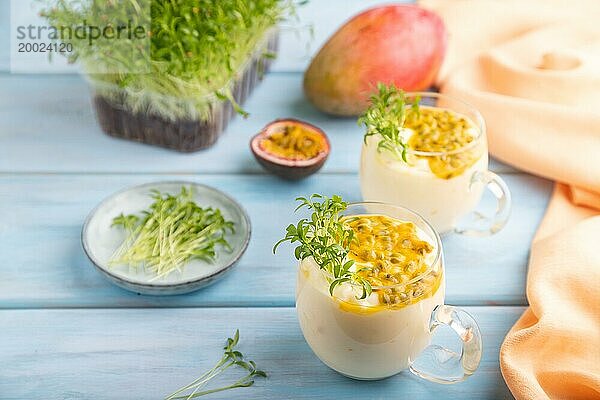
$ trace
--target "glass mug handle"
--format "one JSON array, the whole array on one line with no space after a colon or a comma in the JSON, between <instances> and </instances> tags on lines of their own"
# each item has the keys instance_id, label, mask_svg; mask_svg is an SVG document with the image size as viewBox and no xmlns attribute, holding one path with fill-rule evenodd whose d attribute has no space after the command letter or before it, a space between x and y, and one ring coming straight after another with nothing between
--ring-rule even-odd
<instances>
[{"instance_id":1,"label":"glass mug handle","mask_svg":"<svg viewBox=\"0 0 600 400\"><path fill-rule=\"evenodd\" d=\"M497 203L495 212L493 216L487 216L477 211L471 212L472 217L480 223L484 222L486 226L482 228L457 227L453 232L463 235L480 237L489 236L498 233L506 224L509 218L511 209L511 194L504 180L494 173L486 170L487 171L476 171L471 177L469 188L470 189L476 184L484 184L487 189L492 193Z\"/></svg>"},{"instance_id":2,"label":"glass mug handle","mask_svg":"<svg viewBox=\"0 0 600 400\"><path fill-rule=\"evenodd\" d=\"M431 333L440 325L450 326L461 340L462 347L460 354L436 344L428 345L409 367L412 373L426 380L438 383L449 384L460 382L472 375L479 366L482 354L482 340L479 328L473 317L461 308L445 305L438 305L432 311L429 329Z\"/></svg>"}]
</instances>

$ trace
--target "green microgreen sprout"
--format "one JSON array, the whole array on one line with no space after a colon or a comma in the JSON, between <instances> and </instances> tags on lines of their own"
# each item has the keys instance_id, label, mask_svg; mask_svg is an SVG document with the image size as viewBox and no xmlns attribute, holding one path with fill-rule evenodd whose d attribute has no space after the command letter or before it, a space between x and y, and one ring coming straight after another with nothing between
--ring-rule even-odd
<instances>
[{"instance_id":1,"label":"green microgreen sprout","mask_svg":"<svg viewBox=\"0 0 600 400\"><path fill-rule=\"evenodd\" d=\"M397 88L394 84L386 85L381 82L377 84L377 92L371 95L370 100L370 105L363 115L358 120L358 124L367 128L364 137L365 144L369 136L379 135L379 141L377 147L378 151L387 151L396 158L407 162L407 152L408 146L403 140L401 133L405 123L407 107L407 97L403 90ZM418 115L420 98L417 96L412 103L410 110Z\"/></svg>"},{"instance_id":2,"label":"green microgreen sprout","mask_svg":"<svg viewBox=\"0 0 600 400\"><path fill-rule=\"evenodd\" d=\"M54 28L69 27L74 29L84 23L100 27L129 24L146 27L148 38L142 41L96 40L90 45L89 41L72 38L57 39L73 46L73 52L67 55L69 62L79 62L90 79L97 94L134 113L150 112L167 119L207 120L215 103L224 99L230 100L238 112L245 114L235 101L232 94L233 84L251 58L260 56L268 50L267 38L281 20L285 19L297 6L293 0L133 0L125 1L103 0L39 0L48 5L41 13ZM100 69L110 72L100 74L94 72Z\"/></svg>"},{"instance_id":3,"label":"green microgreen sprout","mask_svg":"<svg viewBox=\"0 0 600 400\"><path fill-rule=\"evenodd\" d=\"M112 227L120 227L126 231L127 236L112 258L110 265L128 265L135 268L142 267L155 276L152 280L160 279L175 271L182 271L183 266L191 260L214 261L217 255L215 246L221 246L228 250L232 250L226 239L227 233L234 233L234 223L225 219L220 210L210 207L202 208L193 201L193 188L183 187L178 195L164 194L155 190L150 192L154 201L147 210L138 215L120 215L113 219Z\"/></svg>"},{"instance_id":4,"label":"green microgreen sprout","mask_svg":"<svg viewBox=\"0 0 600 400\"><path fill-rule=\"evenodd\" d=\"M294 252L296 259L301 260L312 257L319 267L333 277L330 281L329 291L332 296L335 287L345 282L360 285L362 289L361 299L365 298L371 294L372 290L370 283L350 268L355 264L353 260L348 259L350 245L354 239L354 232L348 225L343 223L340 213L346 209L348 204L337 194L330 198L319 194L314 194L308 198L299 196L296 200L301 204L296 208L296 212L305 207L313 212L309 219L301 219L296 225L291 224L287 227L285 236L275 244L273 250L274 254L282 242L298 243Z\"/></svg>"},{"instance_id":5,"label":"green microgreen sprout","mask_svg":"<svg viewBox=\"0 0 600 400\"><path fill-rule=\"evenodd\" d=\"M242 353L234 348L239 343L239 330L236 331L233 337L227 339L222 358L216 363L214 367L189 384L182 387L166 397L165 400L174 400L191 399L209 394L237 388L248 387L253 386L255 377L262 377L266 379L267 375L264 371L257 369L254 361L245 361ZM202 390L211 380L233 366L239 367L248 372L243 376L230 385L214 389Z\"/></svg>"}]
</instances>

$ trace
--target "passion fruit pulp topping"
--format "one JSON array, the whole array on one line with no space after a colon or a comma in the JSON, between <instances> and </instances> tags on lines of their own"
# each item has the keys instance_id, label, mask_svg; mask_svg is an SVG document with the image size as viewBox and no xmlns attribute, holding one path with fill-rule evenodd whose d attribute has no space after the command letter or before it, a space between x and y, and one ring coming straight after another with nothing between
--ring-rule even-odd
<instances>
[{"instance_id":1,"label":"passion fruit pulp topping","mask_svg":"<svg viewBox=\"0 0 600 400\"><path fill-rule=\"evenodd\" d=\"M300 124L282 126L279 131L271 134L263 139L260 144L261 148L265 151L279 157L290 160L308 160L316 157L320 153L324 151L326 144L323 136L318 133L311 130L305 129Z\"/></svg>"},{"instance_id":2,"label":"passion fruit pulp topping","mask_svg":"<svg viewBox=\"0 0 600 400\"><path fill-rule=\"evenodd\" d=\"M438 156L419 156L427 159L431 170L435 175L443 179L449 179L460 175L481 157L481 152L477 148L459 151L477 139L475 135L478 131L475 125L468 117L446 109L421 106L417 112L411 109L407 112L404 128L411 129L414 133L408 141L408 147L413 150L427 152L455 152L457 153Z\"/></svg>"},{"instance_id":3,"label":"passion fruit pulp topping","mask_svg":"<svg viewBox=\"0 0 600 400\"><path fill-rule=\"evenodd\" d=\"M366 307L357 303L341 302L341 307L348 311L363 313L375 312L385 308L401 308L432 296L440 286L441 280L441 272L432 269L430 264L434 246L419 237L416 226L411 222L404 222L397 219L382 215L362 215L345 217L342 221L350 227L355 232L355 239L350 246L349 258L354 260L358 275L365 279L374 287L373 292L378 295L379 305Z\"/></svg>"},{"instance_id":4,"label":"passion fruit pulp topping","mask_svg":"<svg viewBox=\"0 0 600 400\"><path fill-rule=\"evenodd\" d=\"M290 118L274 120L268 124L256 135L250 140L250 148L257 161L267 170L285 179L294 180L301 179L317 172L324 164L330 152L330 145L326 135L321 129L307 122Z\"/></svg>"}]
</instances>

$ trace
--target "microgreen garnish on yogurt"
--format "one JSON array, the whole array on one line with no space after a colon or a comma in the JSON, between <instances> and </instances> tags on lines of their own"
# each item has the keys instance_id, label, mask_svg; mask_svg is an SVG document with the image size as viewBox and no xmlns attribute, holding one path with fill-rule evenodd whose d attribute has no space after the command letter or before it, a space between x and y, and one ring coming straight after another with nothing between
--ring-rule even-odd
<instances>
[{"instance_id":1,"label":"microgreen garnish on yogurt","mask_svg":"<svg viewBox=\"0 0 600 400\"><path fill-rule=\"evenodd\" d=\"M362 286L362 300L371 294L372 290L370 283L350 268L355 264L353 260L347 259L351 243L354 238L354 231L341 220L340 213L346 209L348 204L339 196L335 195L330 198L319 194L313 194L310 198L299 197L295 200L301 202L296 211L305 207L313 212L309 219L300 219L296 225L291 224L287 227L285 237L277 242L273 249L274 254L282 242L298 243L295 252L296 259L301 260L312 257L319 267L333 277L330 283L329 291L332 295L335 287L345 282L356 284Z\"/></svg>"},{"instance_id":2,"label":"microgreen garnish on yogurt","mask_svg":"<svg viewBox=\"0 0 600 400\"><path fill-rule=\"evenodd\" d=\"M193 188L183 187L178 195L164 194L155 190L150 193L154 201L150 207L139 215L120 215L113 219L112 227L122 227L127 233L127 237L111 259L110 265L128 265L135 268L142 267L156 276L152 280L164 277L176 270L181 271L184 265L191 260L214 261L217 255L216 248L221 246L228 250L232 249L226 239L226 234L234 232L234 223L225 219L220 210L210 207L202 208L193 201Z\"/></svg>"},{"instance_id":3,"label":"microgreen garnish on yogurt","mask_svg":"<svg viewBox=\"0 0 600 400\"><path fill-rule=\"evenodd\" d=\"M228 338L224 349L224 353L222 357L213 368L189 384L180 388L165 398L165 400L174 400L191 399L209 394L236 388L249 387L253 385L255 377L262 377L266 379L267 375L264 371L257 369L255 362L250 360L245 361L242 353L235 349L239 341L239 330L237 330L232 338ZM233 366L237 366L246 371L245 375L229 385L213 389L202 390L208 383L211 380Z\"/></svg>"},{"instance_id":4,"label":"microgreen garnish on yogurt","mask_svg":"<svg viewBox=\"0 0 600 400\"><path fill-rule=\"evenodd\" d=\"M404 126L407 111L407 99L406 95L402 90L397 88L394 84L386 85L382 83L378 83L377 88L377 92L370 96L370 106L358 120L358 124L366 128L366 132L364 136L365 144L369 136L380 135L380 140L377 146L379 152L386 150L398 159L407 162L406 153L408 146L403 139L401 135L401 131ZM416 97L412 103L410 111L419 114L419 97Z\"/></svg>"}]
</instances>

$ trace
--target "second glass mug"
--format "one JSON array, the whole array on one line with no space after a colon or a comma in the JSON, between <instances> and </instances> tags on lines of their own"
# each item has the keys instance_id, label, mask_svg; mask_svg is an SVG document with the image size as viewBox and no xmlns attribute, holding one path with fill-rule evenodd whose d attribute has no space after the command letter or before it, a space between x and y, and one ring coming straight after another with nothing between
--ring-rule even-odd
<instances>
[{"instance_id":1,"label":"second glass mug","mask_svg":"<svg viewBox=\"0 0 600 400\"><path fill-rule=\"evenodd\" d=\"M473 141L461 148L451 151L420 151L406 149L407 162L396 159L385 151L377 151L378 136L368 137L362 147L360 171L360 185L364 201L377 201L404 206L416 211L427 219L441 235L450 231L471 236L487 236L496 233L504 227L510 214L511 198L508 187L500 177L488 170L488 150L484 120L480 113L473 107L461 101L439 93L421 92L406 94L408 110L418 96L421 106L445 109L466 117L472 122L476 131ZM488 189L497 201L496 210L494 216L485 216L475 210L481 199L484 187ZM436 165L458 165L457 172L450 177L442 178L433 173L431 166ZM470 215L471 221L465 223L463 218Z\"/></svg>"},{"instance_id":2,"label":"second glass mug","mask_svg":"<svg viewBox=\"0 0 600 400\"><path fill-rule=\"evenodd\" d=\"M473 317L462 309L444 304L445 288L444 257L440 238L436 231L419 215L405 208L382 203L365 202L349 204L343 215L382 215L413 223L425 235L434 247L435 258L428 270L410 281L393 287L403 286L403 293L413 293L404 303L372 306L358 305L331 295L328 289L331 278L310 258L301 261L298 269L296 293L296 306L299 322L305 339L316 355L329 367L342 374L355 379L368 380L383 379L407 369L425 379L439 383L452 383L464 380L478 368L482 352L482 341L480 331ZM430 343L433 331L440 325L446 325L455 331L462 345L461 354ZM410 288L417 288L421 282L433 282L431 291L418 291ZM373 287L373 292L393 289L387 287Z\"/></svg>"}]
</instances>

